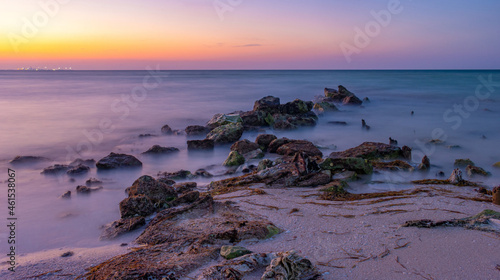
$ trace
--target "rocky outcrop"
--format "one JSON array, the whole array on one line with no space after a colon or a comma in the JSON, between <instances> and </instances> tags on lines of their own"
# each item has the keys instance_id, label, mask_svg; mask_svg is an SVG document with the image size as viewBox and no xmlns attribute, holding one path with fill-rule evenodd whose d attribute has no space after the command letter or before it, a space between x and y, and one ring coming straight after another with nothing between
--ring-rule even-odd
<instances>
[{"instance_id":1,"label":"rocky outcrop","mask_svg":"<svg viewBox=\"0 0 500 280\"><path fill-rule=\"evenodd\" d=\"M267 96L267 97L262 98L259 100L255 101L253 109L254 113L255 112L259 111L267 113L274 114L279 112L280 100L279 98L271 96Z\"/></svg>"},{"instance_id":2,"label":"rocky outcrop","mask_svg":"<svg viewBox=\"0 0 500 280\"><path fill-rule=\"evenodd\" d=\"M188 150L213 150L214 148L214 144L215 144L214 140L209 139L206 139L202 140L193 140L187 141Z\"/></svg>"},{"instance_id":3,"label":"rocky outcrop","mask_svg":"<svg viewBox=\"0 0 500 280\"><path fill-rule=\"evenodd\" d=\"M469 177L471 177L477 175L486 177L491 176L491 173L484 170L483 168L471 165L468 165L466 168L466 172Z\"/></svg>"},{"instance_id":4,"label":"rocky outcrop","mask_svg":"<svg viewBox=\"0 0 500 280\"><path fill-rule=\"evenodd\" d=\"M174 132L169 125L165 125L161 128L161 132L164 134L168 134L167 135L171 134L175 133Z\"/></svg>"},{"instance_id":5,"label":"rocky outcrop","mask_svg":"<svg viewBox=\"0 0 500 280\"><path fill-rule=\"evenodd\" d=\"M364 143L356 147L346 150L342 152L334 152L330 154L330 158L356 157L370 160L379 159L395 159L403 156L403 151L398 147L392 146L388 144L373 142L364 142Z\"/></svg>"},{"instance_id":6,"label":"rocky outcrop","mask_svg":"<svg viewBox=\"0 0 500 280\"><path fill-rule=\"evenodd\" d=\"M429 170L430 168L430 160L427 156L426 154L422 159L421 163L418 167L419 170Z\"/></svg>"},{"instance_id":7,"label":"rocky outcrop","mask_svg":"<svg viewBox=\"0 0 500 280\"><path fill-rule=\"evenodd\" d=\"M125 154L110 153L109 155L103 158L97 162L96 166L98 169L105 170L120 168L131 168L142 167L142 162L133 156Z\"/></svg>"},{"instance_id":8,"label":"rocky outcrop","mask_svg":"<svg viewBox=\"0 0 500 280\"><path fill-rule=\"evenodd\" d=\"M346 158L334 158L336 159L329 158L325 159L320 165L321 168L325 170L331 170L332 173L338 173L346 171L353 171L359 174L371 174L373 171L373 167L365 159L352 157Z\"/></svg>"},{"instance_id":9,"label":"rocky outcrop","mask_svg":"<svg viewBox=\"0 0 500 280\"><path fill-rule=\"evenodd\" d=\"M164 204L176 198L177 194L173 187L159 181L148 175L144 175L139 178L134 182L132 186L126 189L127 194L131 197L141 195L143 195L147 197L154 203Z\"/></svg>"},{"instance_id":10,"label":"rocky outcrop","mask_svg":"<svg viewBox=\"0 0 500 280\"><path fill-rule=\"evenodd\" d=\"M348 90L343 86L339 84L338 89L339 90L329 88L325 88L324 93L325 93L325 97L329 98L334 102L342 103L345 105L361 105L362 101L353 93Z\"/></svg>"},{"instance_id":11,"label":"rocky outcrop","mask_svg":"<svg viewBox=\"0 0 500 280\"><path fill-rule=\"evenodd\" d=\"M123 200L119 203L119 207L121 216L121 218L125 218L137 216L147 216L155 212L155 208L153 203L151 199L147 196L143 194L139 194L127 198Z\"/></svg>"},{"instance_id":12,"label":"rocky outcrop","mask_svg":"<svg viewBox=\"0 0 500 280\"><path fill-rule=\"evenodd\" d=\"M257 136L255 142L259 147L262 151L266 151L268 148L271 142L277 139L277 138L275 135L271 134L261 134Z\"/></svg>"},{"instance_id":13,"label":"rocky outcrop","mask_svg":"<svg viewBox=\"0 0 500 280\"><path fill-rule=\"evenodd\" d=\"M240 210L229 203L222 203L214 202L211 196L204 196L189 204L179 207L166 209L158 213L146 227L143 233L137 238L136 242L147 246L123 255L115 257L89 269L88 273L83 276L89 279L160 279L167 276L171 279L184 279L189 274L204 266L206 263L223 260L220 254L221 247L249 239L267 239L281 231L274 225L260 217ZM118 224L122 220L114 222Z\"/></svg>"},{"instance_id":14,"label":"rocky outcrop","mask_svg":"<svg viewBox=\"0 0 500 280\"><path fill-rule=\"evenodd\" d=\"M291 140L291 141L287 143L280 146L276 151L276 153L280 155L291 156L299 152L304 153L308 156L315 157L322 157L322 152L312 143L308 141L304 140Z\"/></svg>"},{"instance_id":15,"label":"rocky outcrop","mask_svg":"<svg viewBox=\"0 0 500 280\"><path fill-rule=\"evenodd\" d=\"M125 233L138 229L146 224L145 218L141 216L135 216L137 217L124 218L113 222L105 226L103 231L100 237L101 240L106 240L113 239Z\"/></svg>"},{"instance_id":16,"label":"rocky outcrop","mask_svg":"<svg viewBox=\"0 0 500 280\"><path fill-rule=\"evenodd\" d=\"M244 129L241 123L237 123L233 124L228 124L220 126L216 128L209 132L208 136L207 134L207 139L212 140L215 142L213 143L219 144L232 143L238 141L241 137L243 133Z\"/></svg>"},{"instance_id":17,"label":"rocky outcrop","mask_svg":"<svg viewBox=\"0 0 500 280\"><path fill-rule=\"evenodd\" d=\"M151 148L141 154L153 155L168 154L176 152L180 152L178 151L180 150L174 147L163 147L159 145L155 145L151 147Z\"/></svg>"},{"instance_id":18,"label":"rocky outcrop","mask_svg":"<svg viewBox=\"0 0 500 280\"><path fill-rule=\"evenodd\" d=\"M468 159L456 159L454 163L455 168L456 167L463 168L469 166L467 165L475 166L474 162L467 158Z\"/></svg>"},{"instance_id":19,"label":"rocky outcrop","mask_svg":"<svg viewBox=\"0 0 500 280\"><path fill-rule=\"evenodd\" d=\"M211 130L212 130L218 127L231 124L241 124L243 121L239 114L217 114L213 116L211 120L207 122L207 128Z\"/></svg>"}]
</instances>

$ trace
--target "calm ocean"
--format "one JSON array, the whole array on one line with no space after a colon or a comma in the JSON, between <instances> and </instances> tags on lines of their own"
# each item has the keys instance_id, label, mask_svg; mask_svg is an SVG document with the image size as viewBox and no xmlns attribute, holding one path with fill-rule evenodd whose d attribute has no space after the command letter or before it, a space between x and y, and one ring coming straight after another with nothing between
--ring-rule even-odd
<instances>
[{"instance_id":1,"label":"calm ocean","mask_svg":"<svg viewBox=\"0 0 500 280\"><path fill-rule=\"evenodd\" d=\"M282 103L296 99L313 100L315 96L322 95L325 87L344 86L361 98L367 97L372 101L361 108L341 107L341 111L321 115L317 126L288 132L267 130L271 133L295 139L307 139L322 147L324 155L359 145L367 140L388 143L389 136L414 149L414 162L418 164L425 153L430 157L432 167L429 173L406 173L376 174L353 187L353 192L408 188L413 186L408 181L419 178L434 178L437 172L451 173L456 158L469 158L493 174L488 178L474 178L491 187L500 184L500 170L491 166L500 159L500 71L159 71L71 71L49 72L0 71L0 181L6 185L8 161L18 155L32 155L48 157L51 162L33 166L17 167L18 252L25 253L68 246L77 247L92 247L108 243L98 241L101 226L119 218L118 204L125 196L124 189L142 174L156 175L160 171L194 170L207 167L217 170L229 153L229 146L217 147L213 152L187 153L186 136L162 136L159 129L164 125L182 130L189 125L202 125L215 114L252 109L254 101L268 95L279 97ZM55 163L67 163L77 157L100 159L112 151L133 154L144 162L143 170L135 172L96 173L95 168L88 175L70 183L69 177L47 177L40 174L41 169ZM105 182L103 190L84 197L73 195L71 200L57 199L62 193L84 183L90 177L97 177ZM139 155L155 144L179 148L181 152L158 158L150 158ZM368 131L361 129L361 119L365 119L372 128ZM2 188L0 205L6 205L6 188ZM242 136L253 141L258 132L247 132ZM439 145L428 144L429 140L439 138L445 142ZM133 234L112 242L121 242L133 240ZM346 121L346 126L331 125L330 121ZM138 137L150 133L158 137ZM2 228L1 240L8 235ZM449 149L450 145L459 145L459 149ZM2 210L0 214L3 219L7 212Z\"/></svg>"}]
</instances>

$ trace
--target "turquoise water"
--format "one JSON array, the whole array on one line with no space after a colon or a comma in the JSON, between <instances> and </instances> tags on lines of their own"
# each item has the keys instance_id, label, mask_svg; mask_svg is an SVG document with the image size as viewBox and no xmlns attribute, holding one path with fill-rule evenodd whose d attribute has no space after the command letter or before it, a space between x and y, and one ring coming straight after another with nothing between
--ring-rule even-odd
<instances>
[{"instance_id":1,"label":"turquoise water","mask_svg":"<svg viewBox=\"0 0 500 280\"><path fill-rule=\"evenodd\" d=\"M324 155L359 145L366 140L388 143L389 136L414 149L414 164L418 164L424 154L428 155L433 166L429 172L377 174L354 186L352 191L373 191L411 187L410 180L427 177L432 179L439 170L450 175L455 158L469 158L492 173L492 177L478 180L491 187L500 184L500 170L492 168L492 164L500 160L498 145L500 138L500 71L162 71L153 73L146 71L89 71L41 72L0 71L0 171L0 179L3 183L7 178L8 161L18 155L36 155L50 158L51 162L33 166L15 167L18 175L19 244L19 250L24 253L65 246L98 246L99 226L119 218L118 202L125 197L124 189L142 174L154 175L160 171L194 170L209 167L222 173L221 165L230 150L228 146L217 147L214 152L198 153L187 153L186 136L162 136L159 129L165 124L182 131L188 125L203 124L215 114L252 109L255 100L268 95L280 97L282 103L296 99L313 100L315 96L323 94L324 87L335 87L341 84L361 98L367 97L372 101L361 108L341 107L341 111L322 115L317 126L288 132L267 130L266 132L297 139L307 139L322 147ZM144 165L142 170L135 172L96 173L94 168L89 175L70 182L69 177L55 178L42 176L39 171L53 163L67 163L78 157L100 159L111 151L132 154L140 158ZM88 197L74 197L70 200L60 200L58 196L84 182L89 176L107 180L103 190ZM155 144L180 148L179 153L159 158L149 158L139 154ZM445 141L441 146L426 143L435 137ZM368 131L361 129L361 119L365 119L372 128ZM247 132L242 136L253 141L258 132ZM346 121L348 126L334 126L329 121ZM139 138L139 134L157 134L158 137ZM461 149L448 149L448 145L460 145ZM0 200L5 201L6 192L0 192ZM383 180L384 184L370 183Z\"/></svg>"}]
</instances>

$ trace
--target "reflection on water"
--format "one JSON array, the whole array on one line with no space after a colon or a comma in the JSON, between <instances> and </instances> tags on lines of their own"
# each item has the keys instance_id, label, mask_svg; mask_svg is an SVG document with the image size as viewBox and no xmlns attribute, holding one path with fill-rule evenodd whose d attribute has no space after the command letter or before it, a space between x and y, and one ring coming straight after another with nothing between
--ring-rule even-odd
<instances>
[{"instance_id":1,"label":"reflection on water","mask_svg":"<svg viewBox=\"0 0 500 280\"><path fill-rule=\"evenodd\" d=\"M341 111L320 116L318 126L289 132L266 130L280 137L310 140L322 148L324 154L353 147L365 141L388 142L389 137L397 139L400 145L408 145L414 149L415 163L419 162L424 153L431 158L432 169L427 173L407 173L375 174L352 190L357 192L408 188L410 180L433 177L438 170L450 175L455 158L470 158L478 165L493 173L493 177L481 179L489 187L499 183L500 171L490 166L500 160L500 154L497 144L500 137L500 115L498 90L486 100L480 100L476 109L461 117L461 125L455 129L457 112L451 114L455 121L445 122L443 114L473 96L478 83L478 77L493 74L493 80L500 80L500 72L462 71L170 71L162 72L163 82L159 88L149 91L143 102L131 102L127 98L134 87L141 84L146 71L82 71L41 73L0 71L0 109L1 127L0 146L0 168L6 170L9 160L18 155L37 155L51 158L50 162L24 167L16 167L18 183L19 251L23 253L66 246L92 247L104 244L98 240L101 226L119 218L118 204L125 196L124 189L142 174L155 175L159 172L209 168L212 173L221 174L226 170L221 165L229 153L229 146L221 146L210 152L187 152L186 136L162 136L159 129L165 124L182 131L187 125L202 125L216 113L252 109L255 100L268 95L280 96L282 103L298 98L311 101L315 95L323 95L323 88L342 84L362 98L369 97L371 101L362 108L343 107ZM88 174L72 182L68 176L54 177L40 175L40 170L54 163L67 163L77 157L74 151L80 151L83 158L101 159L112 151L133 154L143 162L143 169L95 173L95 168ZM75 188L90 177L95 177L104 181L104 189L86 196L76 195ZM140 155L154 144L179 148L179 152L159 157ZM442 145L428 145L436 128L441 128L447 139ZM73 191L71 200L57 199L66 190ZM246 132L243 137L253 141L259 132ZM371 129L367 131L361 128L361 119L365 119ZM103 120L112 126L111 132L101 128ZM348 125L333 125L331 121L345 121ZM117 242L132 240L134 236L126 236ZM200 184L207 184L211 179L199 179ZM459 145L460 149L449 149L449 145ZM8 178L3 172L0 176L2 182ZM138 137L148 133L154 137ZM5 199L5 192L1 192L0 199Z\"/></svg>"}]
</instances>

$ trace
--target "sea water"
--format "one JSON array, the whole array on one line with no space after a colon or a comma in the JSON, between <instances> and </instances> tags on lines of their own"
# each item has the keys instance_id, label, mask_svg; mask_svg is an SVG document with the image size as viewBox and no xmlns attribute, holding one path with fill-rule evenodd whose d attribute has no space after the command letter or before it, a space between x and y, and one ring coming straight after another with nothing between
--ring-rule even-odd
<instances>
[{"instance_id":1,"label":"sea water","mask_svg":"<svg viewBox=\"0 0 500 280\"><path fill-rule=\"evenodd\" d=\"M368 141L388 143L390 137L414 149L412 163L417 166L424 154L430 158L432 166L429 172L397 172L374 174L351 186L353 192L367 192L412 188L411 180L437 177L436 173L442 171L448 176L453 169L454 159L469 158L492 174L490 178L477 177L472 179L491 187L500 184L500 170L491 166L500 160L500 71L166 71L151 70L147 71L64 71L48 72L0 71L0 181L4 186L0 190L1 219L7 219L7 168L16 170L16 185L17 249L19 254L64 247L94 247L111 243L131 241L138 234L127 235L114 241L98 241L102 226L120 218L118 203L127 196L124 191L141 175L155 175L159 172L205 168L219 175L226 171L221 165L229 153L229 144L208 152L187 152L186 140L200 138L177 135L161 135L160 128L166 124L175 129L183 130L187 125L204 125L214 114L252 110L254 101L268 95L279 97L283 103L296 99L309 100L322 95L325 87L344 86L361 98L367 97L371 100L360 107L339 106L341 111L321 114L317 125L292 131L264 131L282 137L310 140L321 148L325 156L334 151L341 151ZM69 176L45 176L40 173L44 168L56 163L66 164L78 157L98 160L111 152L127 153L138 157L143 163L142 169L130 171L97 172L94 167L90 173L71 181ZM86 196L76 195L75 188L92 176L103 181L103 189ZM44 156L51 161L30 165L13 166L8 162L18 155ZM140 155L154 144L178 148L180 152L158 157ZM243 138L253 141L260 132L244 132ZM72 190L72 198L68 200L57 198L67 190ZM0 242L6 246L7 230L2 226ZM444 140L442 144L428 144L431 139ZM361 127L362 118L370 127L369 131ZM333 121L343 121L348 125L334 125ZM200 187L210 180L199 179ZM153 137L138 137L149 133Z\"/></svg>"}]
</instances>

